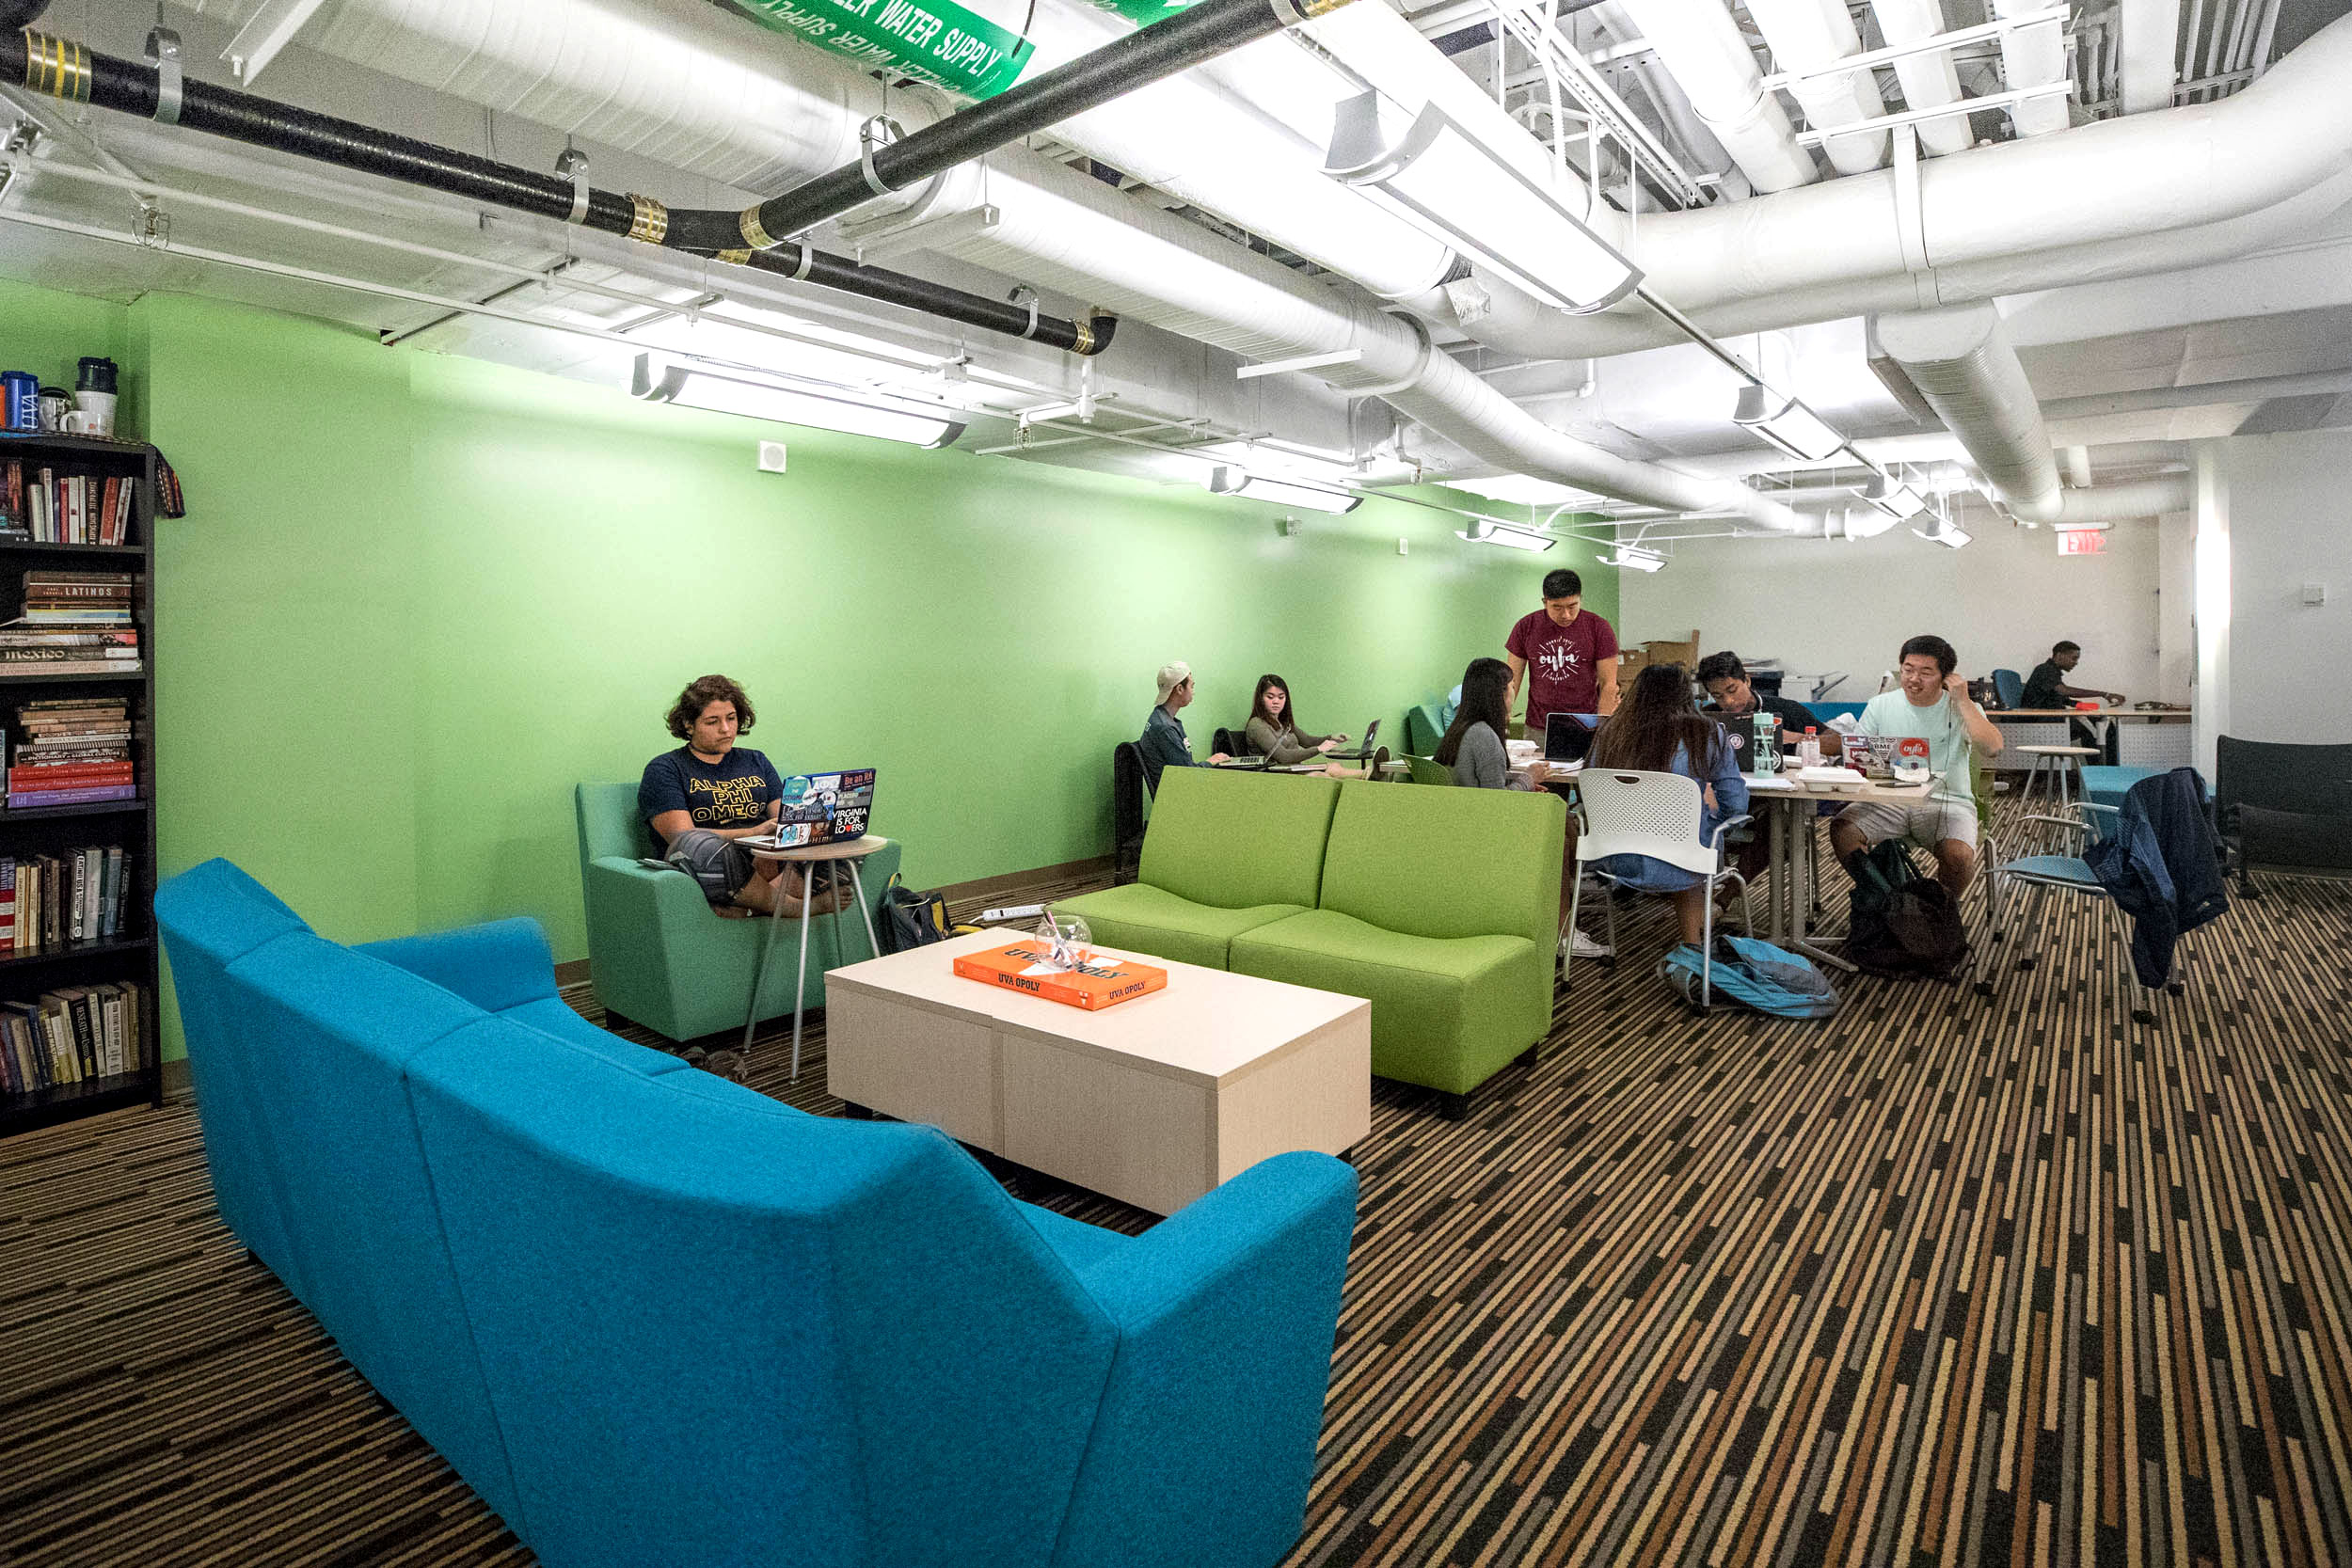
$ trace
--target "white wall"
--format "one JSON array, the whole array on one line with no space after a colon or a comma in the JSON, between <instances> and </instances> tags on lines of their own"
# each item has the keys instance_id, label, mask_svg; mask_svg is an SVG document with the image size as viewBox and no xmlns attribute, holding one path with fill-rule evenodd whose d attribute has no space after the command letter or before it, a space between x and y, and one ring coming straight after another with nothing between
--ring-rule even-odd
<instances>
[{"instance_id":1,"label":"white wall","mask_svg":"<svg viewBox=\"0 0 2352 1568\"><path fill-rule=\"evenodd\" d=\"M2078 641L2085 651L2074 683L2122 691L2134 698L2186 699L2185 663L2178 690L2163 685L2159 608L2160 531L2153 519L2118 523L2102 556L2060 558L2053 531L2018 529L1978 510L1964 521L1975 540L1958 551L1929 543L1899 528L1867 541L1708 540L1681 545L1663 571L1622 574L1620 641L1685 637L1697 626L1704 654L1728 648L1750 659L1776 656L1794 675L1846 670L1851 677L1832 697L1857 701L1872 694L1907 638L1926 631L1945 636L1958 650L1963 673L1980 677L1998 666L2027 673L2060 639ZM1812 686L1791 680L1784 694L1803 700Z\"/></svg>"},{"instance_id":2,"label":"white wall","mask_svg":"<svg viewBox=\"0 0 2352 1568\"><path fill-rule=\"evenodd\" d=\"M2340 430L2232 438L2217 443L2218 467L2226 479L2228 562L2228 733L2247 739L2352 742L2352 693L2342 675L2352 664L2352 432ZM2328 603L2316 608L2301 604L2302 587L2310 582L2324 585Z\"/></svg>"}]
</instances>

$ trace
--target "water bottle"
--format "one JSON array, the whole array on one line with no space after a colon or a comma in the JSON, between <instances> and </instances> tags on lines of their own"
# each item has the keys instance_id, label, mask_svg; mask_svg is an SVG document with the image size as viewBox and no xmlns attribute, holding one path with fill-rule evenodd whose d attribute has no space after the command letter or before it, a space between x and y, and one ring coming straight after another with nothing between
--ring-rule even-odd
<instances>
[{"instance_id":1,"label":"water bottle","mask_svg":"<svg viewBox=\"0 0 2352 1568\"><path fill-rule=\"evenodd\" d=\"M1753 774L1758 778L1772 778L1778 775L1780 768L1779 729L1775 717L1769 711L1759 710L1755 717L1755 729L1752 762Z\"/></svg>"}]
</instances>

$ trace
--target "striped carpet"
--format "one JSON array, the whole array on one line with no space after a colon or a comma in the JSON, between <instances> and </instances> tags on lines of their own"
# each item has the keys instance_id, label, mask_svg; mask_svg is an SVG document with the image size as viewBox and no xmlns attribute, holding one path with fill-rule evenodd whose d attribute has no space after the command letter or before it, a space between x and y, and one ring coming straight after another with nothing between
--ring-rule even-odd
<instances>
[{"instance_id":1,"label":"striped carpet","mask_svg":"<svg viewBox=\"0 0 2352 1568\"><path fill-rule=\"evenodd\" d=\"M1853 982L1843 1016L1823 1025L1685 1013L1649 972L1666 931L1659 905L1628 911L1624 965L1581 971L1538 1066L1504 1075L1450 1124L1417 1091L1379 1085L1317 1476L1293 1564L1711 1563L2352 1563L2352 1111L2346 1076L2352 885L2279 879L2191 946L2188 991L2154 1031L2131 1025L2112 929L2088 907L2054 906L2043 964L2002 974L1992 1001L1941 986ZM218 1227L190 1110L114 1114L0 1144L0 1562L10 1564L522 1564L532 1560ZM1149 1218L1033 1175L1004 1171L1024 1197L1130 1230ZM785 1083L781 1035L755 1052L755 1087L824 1111L821 1030L799 1086Z\"/></svg>"}]
</instances>

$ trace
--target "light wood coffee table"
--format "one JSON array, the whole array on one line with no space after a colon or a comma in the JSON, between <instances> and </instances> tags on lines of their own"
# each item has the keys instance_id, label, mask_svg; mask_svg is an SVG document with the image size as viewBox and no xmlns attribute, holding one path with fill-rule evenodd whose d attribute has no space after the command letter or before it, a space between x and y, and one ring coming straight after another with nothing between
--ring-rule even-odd
<instances>
[{"instance_id":1,"label":"light wood coffee table","mask_svg":"<svg viewBox=\"0 0 2352 1568\"><path fill-rule=\"evenodd\" d=\"M827 973L829 1088L845 1101L897 1118L934 1124L962 1142L1154 1212L1169 1214L1260 1160L1292 1149L1342 1153L1369 1132L1369 1005L1365 1000L1138 955L1169 973L1167 989L1095 1013L954 975L952 958L1018 940L1020 931L1003 930L959 938Z\"/></svg>"}]
</instances>

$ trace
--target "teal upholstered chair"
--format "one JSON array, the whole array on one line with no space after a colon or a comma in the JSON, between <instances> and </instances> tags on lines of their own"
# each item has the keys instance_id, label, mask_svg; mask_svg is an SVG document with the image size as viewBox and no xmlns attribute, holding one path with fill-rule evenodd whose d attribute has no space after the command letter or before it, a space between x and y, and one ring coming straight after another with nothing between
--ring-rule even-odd
<instances>
[{"instance_id":1,"label":"teal upholstered chair","mask_svg":"<svg viewBox=\"0 0 2352 1568\"><path fill-rule=\"evenodd\" d=\"M596 995L610 1012L675 1041L742 1027L761 943L770 935L767 918L729 919L712 911L695 880L681 871L643 866L640 860L656 854L649 830L638 815L636 784L592 782L576 786L576 806L590 959ZM823 1004L822 971L872 958L865 922L846 908L838 917L817 914L810 921L806 1006ZM787 1016L794 1002L800 923L789 919L779 932L758 1002L759 1018ZM899 867L900 847L893 841L863 862L859 871L869 906Z\"/></svg>"}]
</instances>

